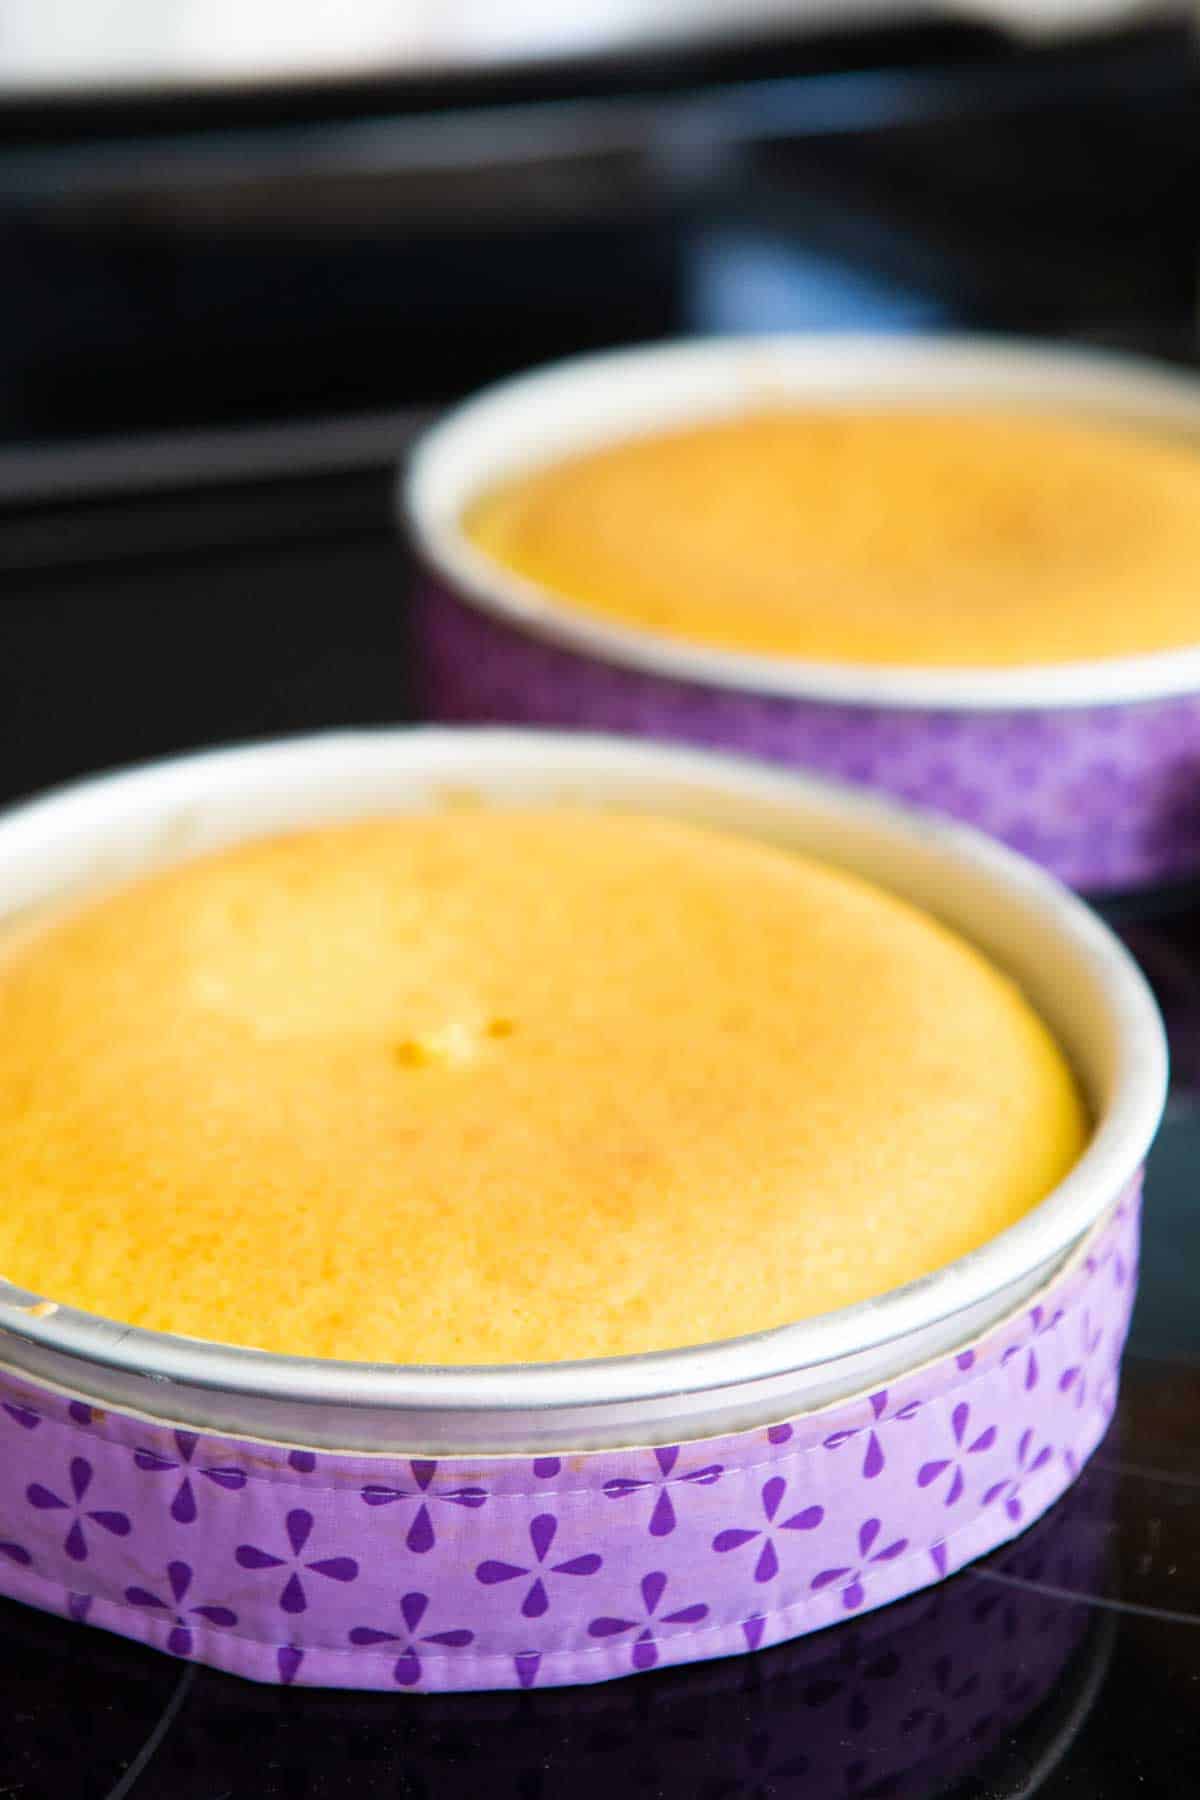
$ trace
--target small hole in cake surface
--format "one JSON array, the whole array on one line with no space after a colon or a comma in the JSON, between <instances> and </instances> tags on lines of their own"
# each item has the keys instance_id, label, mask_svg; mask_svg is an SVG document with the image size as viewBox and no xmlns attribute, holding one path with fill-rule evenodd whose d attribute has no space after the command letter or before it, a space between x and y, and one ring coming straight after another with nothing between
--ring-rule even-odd
<instances>
[{"instance_id":1,"label":"small hole in cake surface","mask_svg":"<svg viewBox=\"0 0 1200 1800\"><path fill-rule=\"evenodd\" d=\"M512 1036L516 1028L515 1023L511 1018L501 1017L495 1017L489 1021L486 1029L488 1037L495 1039L504 1039Z\"/></svg>"}]
</instances>

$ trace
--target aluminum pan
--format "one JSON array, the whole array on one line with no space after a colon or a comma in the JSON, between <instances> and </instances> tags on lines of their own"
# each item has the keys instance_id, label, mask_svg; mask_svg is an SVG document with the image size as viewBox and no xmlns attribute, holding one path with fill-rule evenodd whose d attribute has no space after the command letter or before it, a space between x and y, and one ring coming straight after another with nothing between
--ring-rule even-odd
<instances>
[{"instance_id":1,"label":"aluminum pan","mask_svg":"<svg viewBox=\"0 0 1200 1800\"><path fill-rule=\"evenodd\" d=\"M525 632L608 662L687 682L815 701L886 708L970 711L1049 709L1135 703L1200 692L1200 645L1136 656L1006 669L908 668L812 662L693 645L564 608L549 591L496 565L464 536L460 520L466 502L505 475L632 433L788 399L837 407L868 397L872 406L993 405L1113 419L1200 443L1200 379L1143 358L978 335L819 333L689 340L576 357L497 383L450 412L417 446L398 487L399 510L423 557L476 606Z\"/></svg>"},{"instance_id":2,"label":"aluminum pan","mask_svg":"<svg viewBox=\"0 0 1200 1800\"><path fill-rule=\"evenodd\" d=\"M271 1438L351 1447L498 1450L546 1444L652 1442L779 1416L847 1395L965 1340L1034 1292L1134 1178L1158 1125L1166 1089L1166 1044L1156 1005L1134 961L1092 912L1044 873L976 833L830 783L778 773L740 760L598 737L521 732L416 730L332 734L181 758L70 787L0 818L0 916L10 916L240 838L320 820L439 805L449 792L472 791L491 805L606 802L722 824L821 855L879 881L962 930L1020 980L1069 1049L1096 1114L1097 1130L1084 1156L1052 1194L1016 1225L949 1267L865 1303L750 1337L639 1356L554 1364L450 1368L383 1366L287 1357L130 1328L61 1306L44 1316L28 1309L39 1297L0 1282L0 1361L158 1415Z\"/></svg>"}]
</instances>

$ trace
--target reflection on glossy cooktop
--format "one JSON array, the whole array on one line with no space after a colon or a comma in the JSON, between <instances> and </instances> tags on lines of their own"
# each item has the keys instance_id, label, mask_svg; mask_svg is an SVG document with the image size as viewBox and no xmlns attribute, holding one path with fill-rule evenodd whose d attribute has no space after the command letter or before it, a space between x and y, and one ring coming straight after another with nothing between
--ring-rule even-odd
<instances>
[{"instance_id":1,"label":"reflection on glossy cooktop","mask_svg":"<svg viewBox=\"0 0 1200 1800\"><path fill-rule=\"evenodd\" d=\"M637 1676L596 1688L488 1696L363 1695L262 1689L6 1603L0 1603L0 1795L6 1800L341 1800L459 1800L600 1800L814 1800L952 1796L955 1800L1182 1795L1200 1792L1200 1336L1193 1284L1200 1265L1200 1211L1191 1174L1200 1162L1200 928L1189 916L1121 927L1158 989L1172 1032L1176 1075L1168 1118L1149 1170L1142 1285L1117 1421L1075 1488L1025 1536L931 1592L762 1655Z\"/></svg>"}]
</instances>

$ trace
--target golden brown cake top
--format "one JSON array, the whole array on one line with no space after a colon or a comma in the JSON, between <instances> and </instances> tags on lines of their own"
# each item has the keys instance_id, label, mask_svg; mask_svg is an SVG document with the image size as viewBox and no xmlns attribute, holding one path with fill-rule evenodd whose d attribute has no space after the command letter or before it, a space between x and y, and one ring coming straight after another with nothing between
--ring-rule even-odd
<instances>
[{"instance_id":1,"label":"golden brown cake top","mask_svg":"<svg viewBox=\"0 0 1200 1800\"><path fill-rule=\"evenodd\" d=\"M702 645L832 663L991 668L1103 659L1200 643L1200 449L1114 424L1029 413L795 410L739 415L618 442L520 475L479 496L464 518L467 534L493 561L551 591L562 603L611 622Z\"/></svg>"},{"instance_id":2,"label":"golden brown cake top","mask_svg":"<svg viewBox=\"0 0 1200 1800\"><path fill-rule=\"evenodd\" d=\"M920 912L847 874L743 838L656 818L564 810L522 813L457 812L336 826L244 845L149 877L11 943L0 967L0 1272L37 1292L126 1322L280 1351L368 1360L439 1363L551 1360L647 1350L746 1333L860 1300L940 1266L989 1238L1041 1200L1077 1157L1087 1131L1079 1095L1058 1047L1017 988L964 941Z\"/></svg>"}]
</instances>

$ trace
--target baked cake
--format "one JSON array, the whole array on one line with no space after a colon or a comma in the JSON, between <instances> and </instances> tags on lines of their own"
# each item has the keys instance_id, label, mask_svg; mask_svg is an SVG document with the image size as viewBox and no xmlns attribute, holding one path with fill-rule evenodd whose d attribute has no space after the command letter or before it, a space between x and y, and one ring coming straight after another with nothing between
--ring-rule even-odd
<instances>
[{"instance_id":1,"label":"baked cake","mask_svg":"<svg viewBox=\"0 0 1200 1800\"><path fill-rule=\"evenodd\" d=\"M1077 1159L1089 1128L1076 1082L1054 1038L1015 983L950 929L861 879L758 841L664 818L568 808L506 813L462 809L331 826L249 843L158 872L11 938L0 967L0 1273L41 1296L139 1326L307 1356L424 1364L498 1363L621 1355L749 1333L862 1300L938 1268L1000 1232L1041 1200Z\"/></svg>"},{"instance_id":2,"label":"baked cake","mask_svg":"<svg viewBox=\"0 0 1200 1800\"><path fill-rule=\"evenodd\" d=\"M1200 456L1193 445L1106 422L1026 413L792 410L728 417L620 441L519 474L478 498L463 519L467 536L489 559L551 593L561 605L614 624L709 647L831 663L987 668L1091 661L1200 643Z\"/></svg>"}]
</instances>

